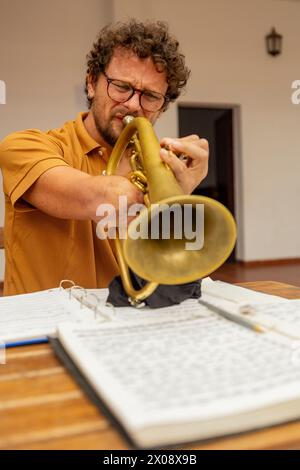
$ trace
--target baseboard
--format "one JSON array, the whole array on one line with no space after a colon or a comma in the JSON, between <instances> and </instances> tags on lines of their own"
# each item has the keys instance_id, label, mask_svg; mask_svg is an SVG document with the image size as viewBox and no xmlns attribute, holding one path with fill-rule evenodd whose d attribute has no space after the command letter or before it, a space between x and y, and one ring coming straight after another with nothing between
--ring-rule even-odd
<instances>
[{"instance_id":1,"label":"baseboard","mask_svg":"<svg viewBox=\"0 0 300 470\"><path fill-rule=\"evenodd\" d=\"M290 265L291 264L300 264L300 258L287 258L285 259L273 259L263 260L243 261L241 260L237 261L241 266L246 267L270 266Z\"/></svg>"}]
</instances>

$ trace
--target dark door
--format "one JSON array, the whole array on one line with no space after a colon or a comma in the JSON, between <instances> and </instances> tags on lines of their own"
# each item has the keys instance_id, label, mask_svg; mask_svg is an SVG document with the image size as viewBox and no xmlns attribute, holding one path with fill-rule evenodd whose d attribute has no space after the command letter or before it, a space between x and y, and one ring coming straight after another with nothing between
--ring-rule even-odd
<instances>
[{"instance_id":1,"label":"dark door","mask_svg":"<svg viewBox=\"0 0 300 470\"><path fill-rule=\"evenodd\" d=\"M233 110L228 108L209 108L179 105L179 133L180 137L192 134L196 134L207 139L210 146L209 171L207 176L193 193L206 196L217 200L226 206L234 216L234 187L233 146ZM228 261L235 261L235 252L233 252Z\"/></svg>"}]
</instances>

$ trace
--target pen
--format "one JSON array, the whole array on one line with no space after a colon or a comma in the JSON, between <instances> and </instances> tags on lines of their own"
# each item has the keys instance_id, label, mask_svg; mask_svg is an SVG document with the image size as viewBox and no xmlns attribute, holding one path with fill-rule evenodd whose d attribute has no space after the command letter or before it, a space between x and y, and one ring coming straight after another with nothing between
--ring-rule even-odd
<instances>
[{"instance_id":1,"label":"pen","mask_svg":"<svg viewBox=\"0 0 300 470\"><path fill-rule=\"evenodd\" d=\"M27 346L37 344L47 343L48 342L48 338L46 337L39 337L41 338L36 338L25 340L14 341L10 341L6 343L4 343L6 348L10 348L22 346Z\"/></svg>"},{"instance_id":2,"label":"pen","mask_svg":"<svg viewBox=\"0 0 300 470\"><path fill-rule=\"evenodd\" d=\"M234 314L224 310L217 306L201 299L199 299L198 302L203 305L207 307L209 309L229 320L239 324L256 332L262 333L265 332L265 329L259 325L252 321L246 318L244 318L236 314Z\"/></svg>"}]
</instances>

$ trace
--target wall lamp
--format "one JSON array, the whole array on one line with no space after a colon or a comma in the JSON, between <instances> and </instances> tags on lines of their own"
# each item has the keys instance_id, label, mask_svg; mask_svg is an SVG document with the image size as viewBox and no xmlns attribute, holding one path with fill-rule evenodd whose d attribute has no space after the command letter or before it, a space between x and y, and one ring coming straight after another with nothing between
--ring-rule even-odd
<instances>
[{"instance_id":1,"label":"wall lamp","mask_svg":"<svg viewBox=\"0 0 300 470\"><path fill-rule=\"evenodd\" d=\"M282 53L282 35L276 32L275 28L273 26L270 33L265 37L266 41L267 52L274 57Z\"/></svg>"}]
</instances>

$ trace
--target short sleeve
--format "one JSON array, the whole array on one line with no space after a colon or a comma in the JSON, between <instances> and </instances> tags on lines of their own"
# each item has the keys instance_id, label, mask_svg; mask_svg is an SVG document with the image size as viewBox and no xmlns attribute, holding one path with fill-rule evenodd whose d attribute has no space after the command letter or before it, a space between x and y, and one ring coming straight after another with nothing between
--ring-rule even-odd
<instances>
[{"instance_id":1,"label":"short sleeve","mask_svg":"<svg viewBox=\"0 0 300 470\"><path fill-rule=\"evenodd\" d=\"M59 145L48 135L38 130L35 129L11 134L4 139L0 144L0 166L3 176L3 186L4 192L9 198L13 206L43 173L49 169L58 166L69 166L68 162L64 159L62 150Z\"/></svg>"}]
</instances>

